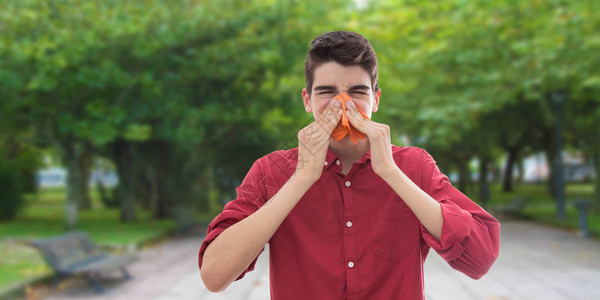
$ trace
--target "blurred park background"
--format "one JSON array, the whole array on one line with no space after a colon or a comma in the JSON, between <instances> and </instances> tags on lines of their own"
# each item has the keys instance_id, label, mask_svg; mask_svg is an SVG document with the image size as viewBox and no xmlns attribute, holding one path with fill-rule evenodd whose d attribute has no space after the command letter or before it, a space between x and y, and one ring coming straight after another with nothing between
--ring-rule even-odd
<instances>
[{"instance_id":1,"label":"blurred park background","mask_svg":"<svg viewBox=\"0 0 600 300\"><path fill-rule=\"evenodd\" d=\"M296 132L313 119L302 107L301 90L304 86L304 61L311 39L332 29L355 31L368 38L377 52L380 66L381 108L372 118L391 126L393 144L426 148L457 187L491 212L502 211L517 199L529 200L515 212L520 217L555 226L578 230L578 211L573 202L583 199L590 201L589 226L592 236L600 235L600 54L600 2L595 0L397 1L359 0L255 1L228 0L62 1L6 0L0 2L0 251L0 290L52 273L37 253L12 241L55 236L74 229L85 231L98 243L137 248L173 233L178 228L170 213L177 207L184 207L206 225L235 194L235 189L255 160L272 151L297 146Z\"/></svg>"}]
</instances>

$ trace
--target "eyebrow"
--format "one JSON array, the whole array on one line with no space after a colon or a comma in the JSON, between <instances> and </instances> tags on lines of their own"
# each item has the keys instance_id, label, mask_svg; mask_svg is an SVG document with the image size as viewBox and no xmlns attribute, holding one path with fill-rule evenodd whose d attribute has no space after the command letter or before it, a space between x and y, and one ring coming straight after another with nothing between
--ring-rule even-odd
<instances>
[{"instance_id":1,"label":"eyebrow","mask_svg":"<svg viewBox=\"0 0 600 300\"><path fill-rule=\"evenodd\" d=\"M328 86L320 86L314 87L315 92L316 91L321 90L331 91L332 90L334 91L338 89L336 87L331 85L326 85Z\"/></svg>"},{"instance_id":2,"label":"eyebrow","mask_svg":"<svg viewBox=\"0 0 600 300\"><path fill-rule=\"evenodd\" d=\"M332 85L324 85L322 86L318 86L314 87L314 90L317 91L321 90L328 91L337 91L337 87L336 87ZM349 91L358 90L368 90L372 89L368 86L364 85L354 85L348 89Z\"/></svg>"},{"instance_id":3,"label":"eyebrow","mask_svg":"<svg viewBox=\"0 0 600 300\"><path fill-rule=\"evenodd\" d=\"M371 88L365 85L357 85L350 87L349 91L356 90L370 90Z\"/></svg>"}]
</instances>

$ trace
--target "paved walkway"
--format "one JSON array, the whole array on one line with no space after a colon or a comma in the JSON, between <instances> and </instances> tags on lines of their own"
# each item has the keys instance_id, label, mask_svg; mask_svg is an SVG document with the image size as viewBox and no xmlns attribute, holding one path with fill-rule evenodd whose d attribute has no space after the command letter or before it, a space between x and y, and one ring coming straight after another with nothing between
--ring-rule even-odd
<instances>
[{"instance_id":1,"label":"paved walkway","mask_svg":"<svg viewBox=\"0 0 600 300\"><path fill-rule=\"evenodd\" d=\"M501 254L497 261L488 274L479 280L473 280L450 268L435 252L431 252L425 265L426 295L428 300L449 299L482 299L487 300L532 299L600 299L600 241L582 239L571 232L553 229L531 223L519 221L507 221L502 223ZM202 240L201 238L182 238L171 240L141 252L139 261L130 267L130 272L135 279L124 281L116 274L100 282L111 291L107 294L96 296L83 280L75 279L68 281L57 290L54 290L41 299L86 299L109 300L125 299L129 300L142 299L151 299L168 300L174 299L231 300L248 300L269 299L268 260L268 251L262 254L254 271L246 275L244 279L234 283L223 293L215 294L208 292L202 284L196 264L197 252Z\"/></svg>"}]
</instances>

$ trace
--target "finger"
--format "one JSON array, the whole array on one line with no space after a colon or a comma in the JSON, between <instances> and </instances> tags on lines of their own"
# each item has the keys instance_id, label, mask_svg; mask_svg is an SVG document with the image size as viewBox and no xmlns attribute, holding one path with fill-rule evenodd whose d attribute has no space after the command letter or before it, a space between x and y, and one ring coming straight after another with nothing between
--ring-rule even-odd
<instances>
[{"instance_id":1,"label":"finger","mask_svg":"<svg viewBox=\"0 0 600 300\"><path fill-rule=\"evenodd\" d=\"M332 99L328 104L323 110L320 115L324 115L329 113L337 111L338 108L341 107L341 101L337 99Z\"/></svg>"},{"instance_id":2,"label":"finger","mask_svg":"<svg viewBox=\"0 0 600 300\"><path fill-rule=\"evenodd\" d=\"M354 101L350 100L352 101L348 101L346 106L347 108L347 115L350 122L353 126L362 131L365 132L364 130L367 128L368 122L369 120L364 118L360 112L359 113L358 109L355 104Z\"/></svg>"},{"instance_id":3,"label":"finger","mask_svg":"<svg viewBox=\"0 0 600 300\"><path fill-rule=\"evenodd\" d=\"M327 125L326 132L331 133L336 126L340 122L343 111L342 111L341 107L337 107L334 111L327 115L326 117L328 121Z\"/></svg>"},{"instance_id":4,"label":"finger","mask_svg":"<svg viewBox=\"0 0 600 300\"><path fill-rule=\"evenodd\" d=\"M325 125L324 130L327 135L330 135L339 123L341 119L342 115L342 111L340 107L333 115L328 118L328 122Z\"/></svg>"},{"instance_id":5,"label":"finger","mask_svg":"<svg viewBox=\"0 0 600 300\"><path fill-rule=\"evenodd\" d=\"M322 114L322 116L326 118L330 121L331 121L335 120L336 116L336 115L340 109L341 105L341 101L336 99L335 99L331 101L330 102Z\"/></svg>"},{"instance_id":6,"label":"finger","mask_svg":"<svg viewBox=\"0 0 600 300\"><path fill-rule=\"evenodd\" d=\"M327 108L332 110L333 111L334 111L341 107L341 101L337 99L334 99L329 103Z\"/></svg>"},{"instance_id":7,"label":"finger","mask_svg":"<svg viewBox=\"0 0 600 300\"><path fill-rule=\"evenodd\" d=\"M338 100L333 100L321 115L317 117L317 122L326 133L330 134L338 123L341 118L342 113L341 108L341 102Z\"/></svg>"}]
</instances>

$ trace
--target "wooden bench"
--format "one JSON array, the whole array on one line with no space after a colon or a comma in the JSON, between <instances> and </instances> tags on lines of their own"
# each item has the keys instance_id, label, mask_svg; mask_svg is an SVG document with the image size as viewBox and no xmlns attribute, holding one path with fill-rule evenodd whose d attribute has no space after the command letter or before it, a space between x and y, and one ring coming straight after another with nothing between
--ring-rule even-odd
<instances>
[{"instance_id":1,"label":"wooden bench","mask_svg":"<svg viewBox=\"0 0 600 300\"><path fill-rule=\"evenodd\" d=\"M530 200L530 197L517 196L513 198L512 198L511 202L499 208L498 207L498 212L505 215L512 216L519 216L520 214L524 209Z\"/></svg>"},{"instance_id":2,"label":"wooden bench","mask_svg":"<svg viewBox=\"0 0 600 300\"><path fill-rule=\"evenodd\" d=\"M105 291L96 280L97 276L103 273L120 270L126 279L132 278L125 267L137 258L132 254L113 254L103 250L92 241L86 233L76 231L58 237L47 239L32 241L28 243L39 250L47 263L49 264L56 274L55 281L55 286L64 278L68 276L83 275L97 293L102 293Z\"/></svg>"}]
</instances>

